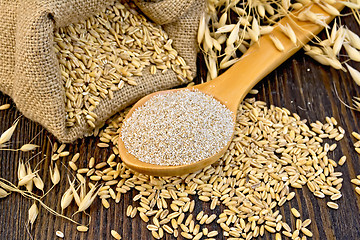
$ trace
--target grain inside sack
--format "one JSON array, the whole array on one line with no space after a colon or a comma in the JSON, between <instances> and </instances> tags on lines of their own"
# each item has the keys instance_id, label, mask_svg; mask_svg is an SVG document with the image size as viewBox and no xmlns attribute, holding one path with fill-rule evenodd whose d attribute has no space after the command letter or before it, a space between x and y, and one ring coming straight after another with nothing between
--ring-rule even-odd
<instances>
[{"instance_id":1,"label":"grain inside sack","mask_svg":"<svg viewBox=\"0 0 360 240\"><path fill-rule=\"evenodd\" d=\"M74 1L55 0L50 3L25 1L11 2L6 6L1 6L0 10L2 14L0 39L2 43L0 49L0 90L11 97L20 111L27 117L41 124L62 142L72 142L78 138L96 133L108 118L117 112L135 102L140 98L152 92L171 88L191 81L196 72L196 57L197 49L196 38L199 16L205 5L204 1L165 0L161 1L138 1L130 2L90 0Z\"/></svg>"},{"instance_id":2,"label":"grain inside sack","mask_svg":"<svg viewBox=\"0 0 360 240\"><path fill-rule=\"evenodd\" d=\"M122 89L126 84L136 86L138 82L135 76L143 76L144 71L154 75L159 71L163 73L171 69L176 73L180 83L192 80L193 75L185 61L172 46L172 41L161 27L151 23L146 18L127 5L118 3L108 7L95 16L76 24L72 24L66 27L58 29L55 33L55 50L59 61L65 93L66 126L71 127L77 124L81 125L81 116L85 117L89 127L94 128L98 117L93 111L102 99L113 99L115 91Z\"/></svg>"}]
</instances>

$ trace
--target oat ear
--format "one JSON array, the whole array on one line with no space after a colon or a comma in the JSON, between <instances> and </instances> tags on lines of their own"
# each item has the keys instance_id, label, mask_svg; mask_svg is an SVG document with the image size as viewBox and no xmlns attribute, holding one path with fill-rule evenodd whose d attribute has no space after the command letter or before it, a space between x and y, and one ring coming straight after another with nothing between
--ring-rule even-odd
<instances>
[{"instance_id":1,"label":"oat ear","mask_svg":"<svg viewBox=\"0 0 360 240\"><path fill-rule=\"evenodd\" d=\"M34 150L39 147L41 146L34 144L25 144L18 150L25 152Z\"/></svg>"},{"instance_id":2,"label":"oat ear","mask_svg":"<svg viewBox=\"0 0 360 240\"><path fill-rule=\"evenodd\" d=\"M32 227L38 215L39 211L37 206L36 203L33 203L33 204L28 211L28 221L31 225L31 227Z\"/></svg>"},{"instance_id":3,"label":"oat ear","mask_svg":"<svg viewBox=\"0 0 360 240\"><path fill-rule=\"evenodd\" d=\"M17 119L13 124L11 127L1 134L0 139L0 145L1 145L9 141L13 134L19 121L19 119Z\"/></svg>"},{"instance_id":4,"label":"oat ear","mask_svg":"<svg viewBox=\"0 0 360 240\"><path fill-rule=\"evenodd\" d=\"M360 86L360 72L346 63L345 64L346 66L349 71L350 74L355 83Z\"/></svg>"},{"instance_id":5,"label":"oat ear","mask_svg":"<svg viewBox=\"0 0 360 240\"><path fill-rule=\"evenodd\" d=\"M74 184L75 180L72 182L71 182L69 177L68 176L69 185L70 183L70 188L71 190L75 201L78 206L81 204L80 196L78 195L77 191L79 188L79 186L76 190Z\"/></svg>"},{"instance_id":6,"label":"oat ear","mask_svg":"<svg viewBox=\"0 0 360 240\"><path fill-rule=\"evenodd\" d=\"M0 188L0 198L4 198L8 196L9 194L10 196L10 192L6 192L3 188Z\"/></svg>"},{"instance_id":7,"label":"oat ear","mask_svg":"<svg viewBox=\"0 0 360 240\"><path fill-rule=\"evenodd\" d=\"M74 197L72 190L72 188L68 188L66 192L63 195L61 199L61 207L62 211L68 207L72 201L73 199L73 195Z\"/></svg>"},{"instance_id":8,"label":"oat ear","mask_svg":"<svg viewBox=\"0 0 360 240\"><path fill-rule=\"evenodd\" d=\"M90 206L97 196L101 188L101 186L99 187L94 187L91 189L90 190L81 201L79 205L78 211L77 211L73 214L79 213L77 212L82 212L89 208Z\"/></svg>"},{"instance_id":9,"label":"oat ear","mask_svg":"<svg viewBox=\"0 0 360 240\"><path fill-rule=\"evenodd\" d=\"M52 181L54 185L57 185L60 181L60 172L58 168L58 165L55 163L54 171L52 175Z\"/></svg>"}]
</instances>

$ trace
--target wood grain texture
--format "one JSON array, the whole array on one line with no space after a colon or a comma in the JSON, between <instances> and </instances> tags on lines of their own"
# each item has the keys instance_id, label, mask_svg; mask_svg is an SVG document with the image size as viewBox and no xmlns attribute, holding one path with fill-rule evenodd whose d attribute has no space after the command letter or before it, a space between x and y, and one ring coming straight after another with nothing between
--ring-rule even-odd
<instances>
[{"instance_id":1,"label":"wood grain texture","mask_svg":"<svg viewBox=\"0 0 360 240\"><path fill-rule=\"evenodd\" d=\"M286 220L294 228L295 223L289 211L293 207L298 208L302 219L310 218L313 222L309 227L314 234L314 239L360 239L360 197L355 192L350 180L360 173L360 157L353 148L354 139L350 136L352 131L360 131L360 114L345 107L338 99L336 92L343 101L351 103L351 96L360 96L360 87L353 82L348 74L320 65L304 54L300 52L283 64L255 87L260 91L256 98L278 106L285 107L291 111L299 114L301 118L306 119L310 122L317 120L324 121L326 116L334 116L346 132L345 138L338 143L338 147L330 156L337 161L343 154L348 157L346 164L336 169L344 174L344 181L342 190L343 198L337 201L339 205L339 210L332 210L327 207L324 199L315 198L306 187L300 190L295 190L297 196L292 200L279 209ZM33 239L56 239L55 232L59 230L65 233L65 239L112 239L110 232L114 228L125 239L137 239L142 240L151 239L151 234L138 216L133 219L127 218L125 214L126 207L131 204L136 192L134 191L122 196L120 203L116 204L112 201L111 207L106 211L97 199L90 209L91 221L88 233L80 233L76 231L76 226L61 218L53 216L41 207L39 216L31 230L27 223L27 212L33 201L14 193L4 199L0 199L0 239L31 239L29 232ZM43 159L42 167L47 169L50 161L45 155L50 155L51 148L50 141L54 142L54 137L39 125L21 116L18 127L11 141L11 148L18 147L34 138L34 143L40 145L42 153L31 160L32 166ZM19 159L27 160L35 154L18 152L0 151L0 176L16 183L16 174ZM79 140L69 147L70 152L80 152L81 159L85 159L84 166L92 155L99 161L108 157L111 153L110 149L102 149L96 148L97 138L86 138ZM44 202L60 212L60 199L67 186L66 173L71 174L64 165L60 165L62 179L60 184L44 198ZM10 98L0 94L0 104L12 103L11 109L0 112L0 133L8 128L17 117L21 115L16 109ZM344 22L355 32L360 33L358 25L352 17L345 17ZM195 214L202 210L210 214L209 205L198 201L196 207ZM79 214L74 217L76 221L86 224L90 218ZM44 171L43 179L46 186L50 186L50 176ZM73 205L63 213L69 217L75 210ZM218 224L214 223L208 226L209 230L220 230ZM200 75L204 76L204 68L200 60ZM266 234L262 239L274 239L274 235ZM217 207L214 212L219 215L221 208ZM360 70L360 63L351 65ZM166 234L165 239L175 239ZM61 162L66 163L69 159L64 158ZM224 239L221 234L217 239Z\"/></svg>"}]
</instances>

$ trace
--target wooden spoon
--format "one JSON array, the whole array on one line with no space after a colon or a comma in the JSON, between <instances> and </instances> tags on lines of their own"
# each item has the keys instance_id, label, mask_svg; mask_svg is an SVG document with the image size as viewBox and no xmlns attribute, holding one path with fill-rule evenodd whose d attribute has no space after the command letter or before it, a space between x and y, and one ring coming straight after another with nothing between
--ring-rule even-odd
<instances>
[{"instance_id":1,"label":"wooden spoon","mask_svg":"<svg viewBox=\"0 0 360 240\"><path fill-rule=\"evenodd\" d=\"M276 48L269 35L265 35L260 38L258 43L252 45L236 64L235 64L224 73L212 81L191 87L189 89L196 89L212 96L228 107L233 113L233 117L235 122L237 109L239 104L247 94L258 82L275 69L282 63L296 52L314 36L318 34L324 27L312 23L296 20L297 12L293 12L279 21L271 34L280 40L284 47L284 51L280 51ZM210 157L191 164L176 166L165 166L146 163L139 160L127 151L120 136L119 138L119 154L124 163L130 168L138 172L151 175L162 176L175 176L197 171L213 163L223 155L228 147L231 141L218 153ZM146 96L137 102L130 110L125 119L129 118L135 109L142 105L154 95L166 93L173 91L177 91L180 89L171 90L156 92ZM295 33L298 40L296 45L283 33L282 33L278 24L286 25L289 24ZM325 22L328 23L335 17L331 16L316 5L310 5L311 12L321 14L326 17ZM341 3L333 5L340 11L344 7Z\"/></svg>"}]
</instances>

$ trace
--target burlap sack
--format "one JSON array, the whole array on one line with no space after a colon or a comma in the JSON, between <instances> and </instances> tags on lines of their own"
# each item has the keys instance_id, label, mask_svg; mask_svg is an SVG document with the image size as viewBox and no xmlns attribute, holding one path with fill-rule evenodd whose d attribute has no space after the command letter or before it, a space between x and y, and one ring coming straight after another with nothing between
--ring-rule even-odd
<instances>
[{"instance_id":1,"label":"burlap sack","mask_svg":"<svg viewBox=\"0 0 360 240\"><path fill-rule=\"evenodd\" d=\"M53 50L53 33L55 28L65 26L90 16L106 5L114 2L112 0L0 0L0 90L11 97L20 111L27 117L41 124L53 134L62 142L71 142L92 132L83 118L80 125L69 128L65 127L65 116L64 93L62 89L58 61ZM155 22L162 25L164 29L174 41L173 46L187 62L193 72L196 73L196 54L197 50L196 37L199 17L204 7L204 0L171 0L149 1L138 0L134 1L144 13ZM180 84L173 71L168 71L164 74L159 73L155 75L146 74L137 79L138 87L126 86L122 89L114 93L114 99L103 99L94 111L99 117L95 125L101 126L105 120L117 112L136 101L143 96L155 91L171 88Z\"/></svg>"}]
</instances>

